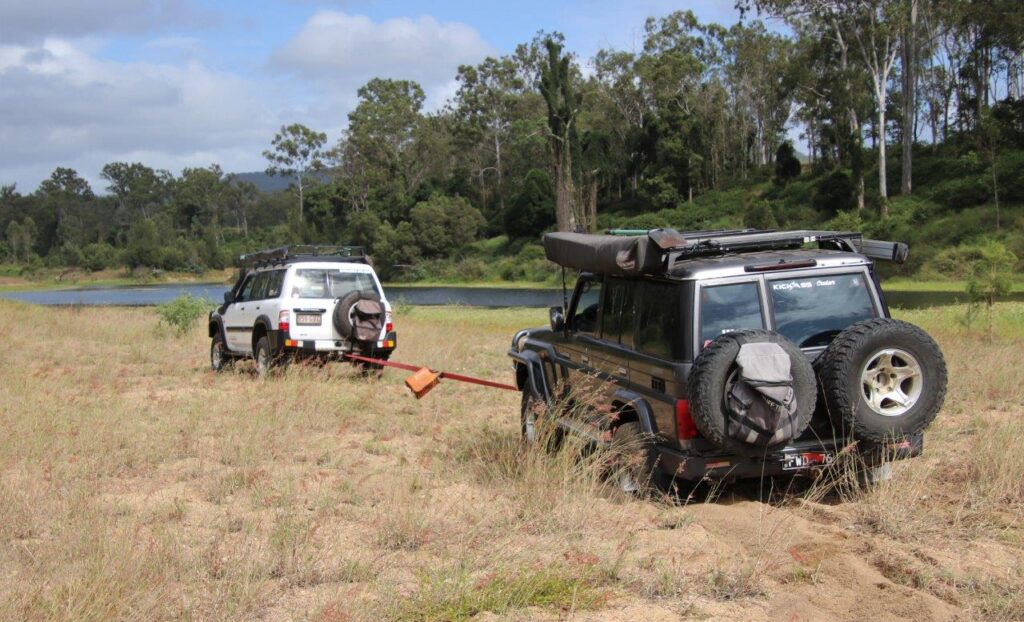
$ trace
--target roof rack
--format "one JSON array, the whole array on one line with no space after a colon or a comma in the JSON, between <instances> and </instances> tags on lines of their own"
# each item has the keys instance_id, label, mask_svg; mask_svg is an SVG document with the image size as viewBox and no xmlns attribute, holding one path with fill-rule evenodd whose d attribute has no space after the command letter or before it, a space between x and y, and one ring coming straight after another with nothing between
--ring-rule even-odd
<instances>
[{"instance_id":1,"label":"roof rack","mask_svg":"<svg viewBox=\"0 0 1024 622\"><path fill-rule=\"evenodd\" d=\"M301 260L313 260L370 263L363 247L359 246L337 245L290 245L247 253L240 256L238 262L240 267L249 269L266 265L281 264Z\"/></svg>"},{"instance_id":2,"label":"roof rack","mask_svg":"<svg viewBox=\"0 0 1024 622\"><path fill-rule=\"evenodd\" d=\"M818 248L860 253L870 258L904 263L909 253L907 244L863 239L862 233L849 231L795 230L788 231L739 229L681 232L668 228L647 230L608 230L608 236L574 233L554 233L545 235L544 244L547 257L560 265L588 271L631 274L661 272L672 273L676 263L696 258L761 251L797 249L811 243L817 243Z\"/></svg>"},{"instance_id":3,"label":"roof rack","mask_svg":"<svg viewBox=\"0 0 1024 622\"><path fill-rule=\"evenodd\" d=\"M821 248L861 253L870 258L904 263L909 253L909 247L903 243L864 239L862 233L851 231L805 230L788 230L784 231L748 229L697 231L680 232L669 229L657 229L644 232L663 250L669 253L670 261L675 260L732 253L801 248L804 244L815 243ZM611 235L627 235L619 232L629 230L608 230Z\"/></svg>"}]
</instances>

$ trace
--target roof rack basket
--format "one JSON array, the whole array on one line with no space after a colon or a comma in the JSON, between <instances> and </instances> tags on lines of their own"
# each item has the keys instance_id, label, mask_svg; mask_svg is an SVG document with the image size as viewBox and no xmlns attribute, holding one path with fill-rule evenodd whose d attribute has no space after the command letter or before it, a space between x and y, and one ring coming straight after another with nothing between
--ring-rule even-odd
<instances>
[{"instance_id":1,"label":"roof rack basket","mask_svg":"<svg viewBox=\"0 0 1024 622\"><path fill-rule=\"evenodd\" d=\"M238 262L240 267L251 269L259 266L279 264L300 259L314 259L366 263L370 263L363 247L359 246L339 245L290 245L247 253L240 256Z\"/></svg>"}]
</instances>

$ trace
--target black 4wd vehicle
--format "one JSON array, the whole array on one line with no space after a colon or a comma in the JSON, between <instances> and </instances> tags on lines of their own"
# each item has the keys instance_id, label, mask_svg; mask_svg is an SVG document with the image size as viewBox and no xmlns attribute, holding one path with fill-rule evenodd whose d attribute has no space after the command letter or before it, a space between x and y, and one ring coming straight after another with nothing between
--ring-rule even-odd
<instances>
[{"instance_id":1,"label":"black 4wd vehicle","mask_svg":"<svg viewBox=\"0 0 1024 622\"><path fill-rule=\"evenodd\" d=\"M827 466L840 450L855 451L869 469L890 459L917 456L923 449L923 431L943 405L947 379L943 355L934 341L918 327L891 318L871 259L904 261L908 252L905 244L867 240L854 232L745 230L683 233L662 229L625 235L547 234L543 241L548 259L580 273L570 301L550 311L550 327L518 331L510 349L522 398L521 419L524 438L534 441L542 424L551 423L556 434L575 433L597 444L629 442L635 454L619 483L627 489L679 480L726 479L794 473Z\"/></svg>"}]
</instances>

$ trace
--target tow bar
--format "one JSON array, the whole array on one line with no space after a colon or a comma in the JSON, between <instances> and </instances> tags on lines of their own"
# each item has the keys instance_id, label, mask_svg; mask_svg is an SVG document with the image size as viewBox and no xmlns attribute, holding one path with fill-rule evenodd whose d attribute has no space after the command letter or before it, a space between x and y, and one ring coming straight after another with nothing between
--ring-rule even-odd
<instances>
[{"instance_id":1,"label":"tow bar","mask_svg":"<svg viewBox=\"0 0 1024 622\"><path fill-rule=\"evenodd\" d=\"M499 389L515 391L520 390L512 385L490 381L445 371L436 371L429 368L347 353L342 357L354 361L367 363L414 372L411 376L407 377L405 381L406 386L411 390L417 399L421 398L436 386L442 378Z\"/></svg>"}]
</instances>

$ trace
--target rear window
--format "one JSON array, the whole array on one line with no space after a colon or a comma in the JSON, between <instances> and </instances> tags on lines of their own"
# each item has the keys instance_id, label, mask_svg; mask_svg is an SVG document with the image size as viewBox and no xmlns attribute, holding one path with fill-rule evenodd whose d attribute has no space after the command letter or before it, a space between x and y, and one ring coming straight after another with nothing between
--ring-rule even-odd
<instances>
[{"instance_id":1,"label":"rear window","mask_svg":"<svg viewBox=\"0 0 1024 622\"><path fill-rule=\"evenodd\" d=\"M368 295L381 296L371 274L360 272L344 272L339 270L325 269L297 269L294 276L290 294L292 298L340 298L355 290Z\"/></svg>"},{"instance_id":2,"label":"rear window","mask_svg":"<svg viewBox=\"0 0 1024 622\"><path fill-rule=\"evenodd\" d=\"M775 321L775 329L801 347L827 346L834 336L852 324L876 316L875 309L863 273L856 273L788 279L777 279L768 281Z\"/></svg>"},{"instance_id":3,"label":"rear window","mask_svg":"<svg viewBox=\"0 0 1024 622\"><path fill-rule=\"evenodd\" d=\"M752 281L739 283L701 287L700 299L701 345L706 344L721 335L738 330L764 327L758 284Z\"/></svg>"}]
</instances>

